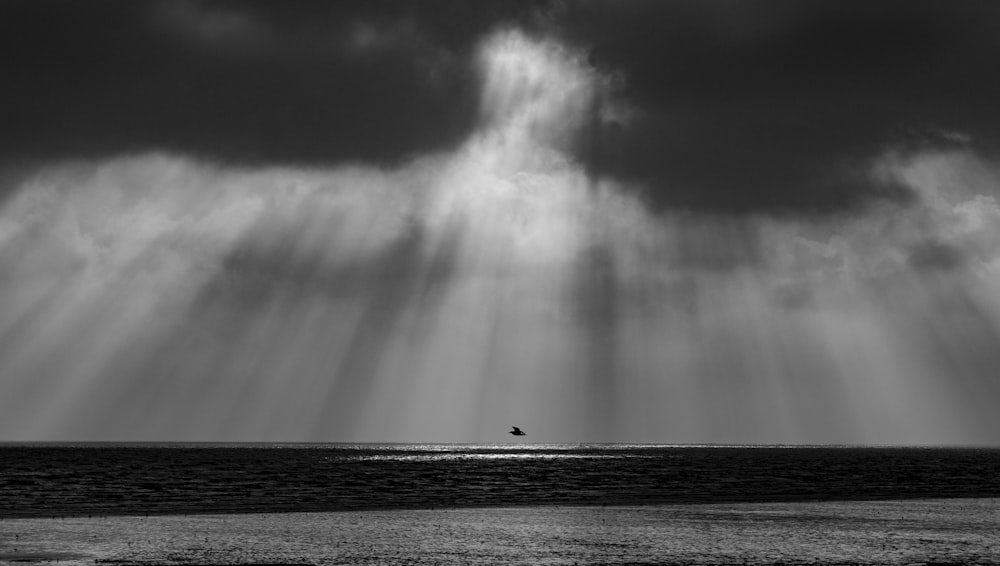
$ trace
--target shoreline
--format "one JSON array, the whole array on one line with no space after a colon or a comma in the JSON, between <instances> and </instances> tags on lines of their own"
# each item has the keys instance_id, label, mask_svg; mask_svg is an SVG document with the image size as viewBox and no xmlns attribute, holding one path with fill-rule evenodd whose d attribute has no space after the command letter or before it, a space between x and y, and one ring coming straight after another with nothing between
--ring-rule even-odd
<instances>
[{"instance_id":1,"label":"shoreline","mask_svg":"<svg viewBox=\"0 0 1000 566\"><path fill-rule=\"evenodd\" d=\"M452 505L405 506L397 505L361 505L352 507L306 506L293 506L269 508L250 506L217 506L177 507L163 506L152 508L113 509L105 507L97 507L86 509L74 509L70 512L54 512L48 509L41 511L20 510L16 512L0 511L0 522L33 519L79 519L219 516L244 515L264 515L387 512L512 509L555 508L603 509L610 508L705 507L720 505L815 504L834 503L876 503L930 501L1000 500L1000 494L966 495L890 495L874 497L782 497L762 496L699 498L678 498L670 500L643 501L627 500L590 503L579 501L539 501L535 502Z\"/></svg>"}]
</instances>

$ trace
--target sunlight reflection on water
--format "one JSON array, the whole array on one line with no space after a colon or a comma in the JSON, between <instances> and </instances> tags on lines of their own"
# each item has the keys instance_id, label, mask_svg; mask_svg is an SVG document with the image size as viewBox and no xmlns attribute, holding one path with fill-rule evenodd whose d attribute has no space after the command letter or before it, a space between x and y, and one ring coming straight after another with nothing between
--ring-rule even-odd
<instances>
[{"instance_id":1,"label":"sunlight reflection on water","mask_svg":"<svg viewBox=\"0 0 1000 566\"><path fill-rule=\"evenodd\" d=\"M365 461L429 461L470 460L532 460L595 459L649 458L653 456L631 455L585 454L573 453L546 453L524 452L500 453L481 453L447 452L445 453L417 454L383 454L349 457L348 460Z\"/></svg>"},{"instance_id":2,"label":"sunlight reflection on water","mask_svg":"<svg viewBox=\"0 0 1000 566\"><path fill-rule=\"evenodd\" d=\"M519 461L641 459L663 456L661 454L653 455L645 450L662 449L668 447L663 445L616 444L437 444L381 445L362 444L358 445L338 445L339 454L331 458L341 461L360 461L436 462L449 461Z\"/></svg>"}]
</instances>

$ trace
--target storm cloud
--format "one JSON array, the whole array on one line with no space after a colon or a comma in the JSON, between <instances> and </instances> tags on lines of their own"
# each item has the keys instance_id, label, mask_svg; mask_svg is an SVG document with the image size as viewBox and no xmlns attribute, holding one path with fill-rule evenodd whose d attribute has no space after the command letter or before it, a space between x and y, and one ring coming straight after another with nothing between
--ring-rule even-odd
<instances>
[{"instance_id":1,"label":"storm cloud","mask_svg":"<svg viewBox=\"0 0 1000 566\"><path fill-rule=\"evenodd\" d=\"M482 75L475 66L476 44L496 26L515 26L538 38L552 38L582 51L611 84L588 108L588 127L568 148L590 174L634 181L650 206L730 213L829 213L881 200L904 201L912 196L905 186L866 175L873 157L892 147L937 144L996 148L1000 85L992 64L1000 54L1000 43L990 24L999 14L991 2L967 2L959 6L928 2L771 2L765 7L729 2L315 2L102 2L96 5L46 0L4 3L0 33L6 87L0 97L6 116L0 150L10 159L29 164L56 158L108 156L146 150L189 153L239 164L317 165L347 161L393 166L422 153L456 148L473 130L478 118Z\"/></svg>"}]
</instances>

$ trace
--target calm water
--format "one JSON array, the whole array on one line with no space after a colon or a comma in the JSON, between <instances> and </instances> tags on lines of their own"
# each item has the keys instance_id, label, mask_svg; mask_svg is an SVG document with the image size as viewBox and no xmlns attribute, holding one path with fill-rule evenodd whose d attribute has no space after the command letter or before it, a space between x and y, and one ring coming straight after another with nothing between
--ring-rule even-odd
<instances>
[{"instance_id":1,"label":"calm water","mask_svg":"<svg viewBox=\"0 0 1000 566\"><path fill-rule=\"evenodd\" d=\"M553 505L644 505L655 504L994 497L1000 496L1000 449L962 448L793 447L602 445L374 445L314 444L273 445L255 444L4 444L0 446L0 517L230 513L460 508Z\"/></svg>"}]
</instances>

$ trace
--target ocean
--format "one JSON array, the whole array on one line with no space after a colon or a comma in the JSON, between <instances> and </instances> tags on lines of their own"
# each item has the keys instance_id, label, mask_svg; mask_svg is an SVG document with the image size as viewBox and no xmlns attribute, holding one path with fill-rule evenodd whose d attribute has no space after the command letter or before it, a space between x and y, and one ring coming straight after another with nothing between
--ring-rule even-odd
<instances>
[{"instance_id":1,"label":"ocean","mask_svg":"<svg viewBox=\"0 0 1000 566\"><path fill-rule=\"evenodd\" d=\"M277 564L344 565L451 565L882 564L1000 564L1000 450L979 448L592 445L100 444L0 444L0 565L45 564L55 566L169 566Z\"/></svg>"},{"instance_id":2,"label":"ocean","mask_svg":"<svg viewBox=\"0 0 1000 566\"><path fill-rule=\"evenodd\" d=\"M102 515L139 515L300 512L536 506L555 505L588 506L717 503L1000 497L1000 448L960 448L780 446L551 445L351 444L132 444L116 443L50 444L0 444L0 518Z\"/></svg>"}]
</instances>

